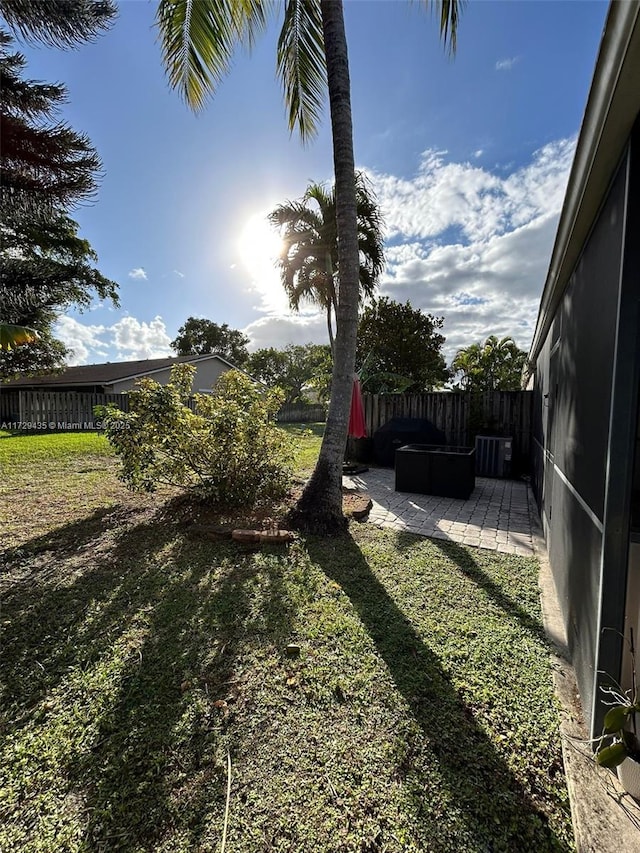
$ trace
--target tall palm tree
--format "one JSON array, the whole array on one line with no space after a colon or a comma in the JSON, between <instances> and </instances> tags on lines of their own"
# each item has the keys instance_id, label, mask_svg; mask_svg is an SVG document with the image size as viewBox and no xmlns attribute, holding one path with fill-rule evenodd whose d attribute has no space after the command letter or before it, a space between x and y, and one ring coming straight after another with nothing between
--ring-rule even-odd
<instances>
[{"instance_id":1,"label":"tall palm tree","mask_svg":"<svg viewBox=\"0 0 640 853\"><path fill-rule=\"evenodd\" d=\"M311 184L302 199L278 206L269 216L270 222L280 230L283 246L278 262L282 282L292 310L298 311L303 300L315 303L325 311L329 338L332 353L334 349L334 317L337 313L339 290L338 243L335 189L329 190L318 184ZM384 265L381 213L363 173L356 173L356 196L358 232L360 300L373 294Z\"/></svg>"},{"instance_id":2,"label":"tall palm tree","mask_svg":"<svg viewBox=\"0 0 640 853\"><path fill-rule=\"evenodd\" d=\"M337 303L331 400L325 432L316 468L289 520L302 529L318 532L335 532L345 529L341 493L343 452L346 440L355 360L359 294L359 260L356 192L348 56L342 0L284 0L284 20L277 47L277 68L283 84L291 129L297 126L304 141L316 131L326 90L329 96L335 176L336 214L339 249L340 290ZM264 0L160 0L157 17L164 62L171 86L178 89L191 107L200 110L228 70L233 52L239 43L251 44L258 32L264 29L270 9L282 8ZM426 0L426 5L435 5L440 11L440 33L454 51L461 0Z\"/></svg>"}]
</instances>

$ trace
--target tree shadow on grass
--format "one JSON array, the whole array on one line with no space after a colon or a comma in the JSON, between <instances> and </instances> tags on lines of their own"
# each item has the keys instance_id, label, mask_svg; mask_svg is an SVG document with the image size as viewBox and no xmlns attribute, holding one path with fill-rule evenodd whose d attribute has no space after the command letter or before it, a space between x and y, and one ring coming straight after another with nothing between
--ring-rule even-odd
<instances>
[{"instance_id":1,"label":"tree shadow on grass","mask_svg":"<svg viewBox=\"0 0 640 853\"><path fill-rule=\"evenodd\" d=\"M570 850L569 846L551 830L545 812L536 806L531 797L500 756L476 721L473 712L452 685L437 656L425 643L369 565L358 545L350 535L341 540L331 559L327 559L327 551L311 538L307 542L309 553L329 578L338 583L349 598L387 667L396 686L408 704L415 719L427 738L442 781L452 802L456 803L459 824L438 826L435 838L425 825L424 850L448 849L446 838L448 832L454 832L448 843L454 844L462 823L467 842L458 837L460 849L488 851L518 851L522 853ZM425 802L430 798L426 788L417 795Z\"/></svg>"},{"instance_id":2,"label":"tree shadow on grass","mask_svg":"<svg viewBox=\"0 0 640 853\"><path fill-rule=\"evenodd\" d=\"M445 557L455 563L461 573L486 593L490 600L504 611L506 615L516 619L520 624L535 640L551 650L552 645L540 618L532 615L517 599L518 587L516 578L514 578L514 595L508 595L481 566L479 561L475 558L471 547L464 547L451 540L433 538L428 541L440 550ZM412 547L423 538L409 533L398 533L396 540L401 551ZM489 550L482 552L494 558L501 555Z\"/></svg>"},{"instance_id":3,"label":"tree shadow on grass","mask_svg":"<svg viewBox=\"0 0 640 853\"><path fill-rule=\"evenodd\" d=\"M23 580L13 592L2 617L9 622L4 637L2 666L6 688L4 702L12 738L31 738L35 729L59 726L71 706L79 717L69 751L56 767L46 767L48 758L38 756L39 770L81 804L83 843L91 850L155 849L164 835L178 831L187 849L195 849L208 819L223 811L229 723L241 684L241 667L247 644L281 647L290 633L297 604L289 598L284 579L286 562L280 553L256 550L228 541L217 543L190 538L179 524L153 517L123 529L114 526L104 548L90 549L93 538L103 536L103 511L25 545L24 553L40 561L30 586ZM73 553L71 542L81 549Z\"/></svg>"}]
</instances>

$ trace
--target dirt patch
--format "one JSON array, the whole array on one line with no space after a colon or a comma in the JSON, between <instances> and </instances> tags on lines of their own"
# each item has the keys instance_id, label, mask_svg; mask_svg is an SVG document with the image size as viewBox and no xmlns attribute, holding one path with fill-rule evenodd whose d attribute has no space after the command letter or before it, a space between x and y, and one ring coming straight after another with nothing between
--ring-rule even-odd
<instances>
[{"instance_id":1,"label":"dirt patch","mask_svg":"<svg viewBox=\"0 0 640 853\"><path fill-rule=\"evenodd\" d=\"M373 505L371 499L367 493L357 492L343 488L343 512L349 518L353 518L360 521L366 519Z\"/></svg>"},{"instance_id":2,"label":"dirt patch","mask_svg":"<svg viewBox=\"0 0 640 853\"><path fill-rule=\"evenodd\" d=\"M209 533L222 537L229 536L232 530L236 528L263 530L278 530L287 528L284 519L288 511L295 503L302 491L303 485L297 485L284 500L278 503L255 507L251 510L241 508L225 510L213 509L204 504L195 504L185 497L174 500L171 512L174 518L178 516L197 533ZM368 494L343 487L343 512L347 518L362 521L366 519L372 507L372 502Z\"/></svg>"}]
</instances>

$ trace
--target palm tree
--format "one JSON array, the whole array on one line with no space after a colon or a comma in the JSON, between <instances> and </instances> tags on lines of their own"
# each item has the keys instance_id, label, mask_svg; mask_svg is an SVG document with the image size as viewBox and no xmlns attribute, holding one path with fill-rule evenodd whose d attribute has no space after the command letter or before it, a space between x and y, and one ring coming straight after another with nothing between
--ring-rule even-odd
<instances>
[{"instance_id":1,"label":"palm tree","mask_svg":"<svg viewBox=\"0 0 640 853\"><path fill-rule=\"evenodd\" d=\"M304 141L314 135L327 89L329 97L335 176L336 215L339 250L340 289L337 302L331 399L323 441L315 470L290 517L290 522L309 532L339 532L347 526L342 511L342 458L346 439L355 361L359 295L359 261L356 184L354 160L348 55L342 0L285 0L283 24L278 41L277 68L283 83L291 130L297 126ZM192 109L202 109L207 96L212 94L229 68L231 57L239 43L251 44L257 33L265 27L268 11L277 7L263 0L160 0L157 17L164 62L171 86L178 89ZM454 51L459 10L462 0L425 0L440 10L440 33Z\"/></svg>"},{"instance_id":2,"label":"palm tree","mask_svg":"<svg viewBox=\"0 0 640 853\"><path fill-rule=\"evenodd\" d=\"M481 344L475 343L458 351L452 362L452 370L461 374L460 384L464 390L484 391L501 390L518 390L521 383L521 376L526 360L526 352L519 349L511 337L499 338L492 334Z\"/></svg>"},{"instance_id":3,"label":"palm tree","mask_svg":"<svg viewBox=\"0 0 640 853\"><path fill-rule=\"evenodd\" d=\"M270 215L268 220L281 231L283 246L279 260L282 284L288 297L291 309L297 311L304 300L317 304L325 311L330 345L333 353L335 336L333 319L337 312L339 290L338 253L335 188L329 191L323 185L311 184L301 200L280 205ZM358 227L360 300L373 294L384 265L382 227L379 208L364 175L356 173L356 196Z\"/></svg>"},{"instance_id":4,"label":"palm tree","mask_svg":"<svg viewBox=\"0 0 640 853\"><path fill-rule=\"evenodd\" d=\"M474 379L481 374L481 369L482 345L475 343L457 351L453 359L451 366L452 371L457 374L461 374L459 381L460 387L464 390L469 390L474 383Z\"/></svg>"}]
</instances>

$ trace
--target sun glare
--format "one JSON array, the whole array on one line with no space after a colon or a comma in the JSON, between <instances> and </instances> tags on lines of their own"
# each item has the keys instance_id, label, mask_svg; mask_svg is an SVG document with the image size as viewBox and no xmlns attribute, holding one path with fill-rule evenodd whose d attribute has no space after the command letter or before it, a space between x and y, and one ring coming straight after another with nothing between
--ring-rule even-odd
<instances>
[{"instance_id":1,"label":"sun glare","mask_svg":"<svg viewBox=\"0 0 640 853\"><path fill-rule=\"evenodd\" d=\"M270 224L265 216L261 214L254 214L246 223L241 233L238 244L241 259L243 263L252 274L257 269L263 270L268 269L273 271L282 243L280 237Z\"/></svg>"},{"instance_id":2,"label":"sun glare","mask_svg":"<svg viewBox=\"0 0 640 853\"><path fill-rule=\"evenodd\" d=\"M247 221L241 232L237 243L239 259L251 277L253 286L261 295L264 303L263 308L274 309L284 309L287 303L276 266L276 262L282 245L280 237L267 220L266 213L252 215Z\"/></svg>"}]
</instances>

